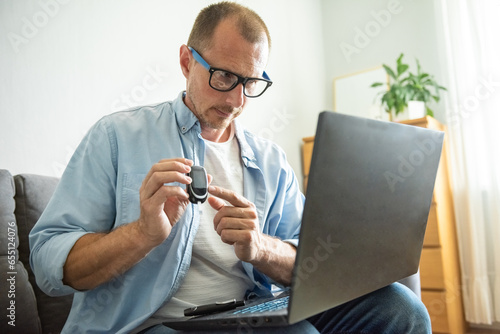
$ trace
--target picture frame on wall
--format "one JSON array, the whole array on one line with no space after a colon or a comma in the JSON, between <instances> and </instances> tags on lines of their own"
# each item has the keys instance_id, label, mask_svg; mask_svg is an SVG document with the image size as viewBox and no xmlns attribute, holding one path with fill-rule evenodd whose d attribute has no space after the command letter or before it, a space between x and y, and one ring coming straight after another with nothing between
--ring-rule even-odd
<instances>
[{"instance_id":1,"label":"picture frame on wall","mask_svg":"<svg viewBox=\"0 0 500 334\"><path fill-rule=\"evenodd\" d=\"M374 119L389 121L389 116L381 106L380 101L381 97L380 92L380 87L372 89L371 85L376 82L389 82L387 74L381 65L376 67L336 77L333 81L333 105L335 111L346 114Z\"/></svg>"}]
</instances>

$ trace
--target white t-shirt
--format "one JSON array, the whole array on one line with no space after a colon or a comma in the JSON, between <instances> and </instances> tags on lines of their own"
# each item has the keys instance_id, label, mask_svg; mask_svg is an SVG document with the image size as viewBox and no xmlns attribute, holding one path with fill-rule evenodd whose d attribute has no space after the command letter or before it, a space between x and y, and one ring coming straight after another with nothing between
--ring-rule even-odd
<instances>
[{"instance_id":1,"label":"white t-shirt","mask_svg":"<svg viewBox=\"0 0 500 334\"><path fill-rule=\"evenodd\" d=\"M242 299L246 291L253 288L253 283L245 273L241 262L235 255L233 246L222 242L214 228L213 219L216 212L206 200L203 204L198 204L200 211L200 225L194 241L191 265L185 278L179 289L169 302L157 311L146 323L150 326L160 323L162 319L183 316L184 309L198 305L233 299ZM212 184L231 190L243 196L243 168L238 141L234 135L234 127L233 125L229 141L217 143L206 140L205 169L213 176Z\"/></svg>"}]
</instances>

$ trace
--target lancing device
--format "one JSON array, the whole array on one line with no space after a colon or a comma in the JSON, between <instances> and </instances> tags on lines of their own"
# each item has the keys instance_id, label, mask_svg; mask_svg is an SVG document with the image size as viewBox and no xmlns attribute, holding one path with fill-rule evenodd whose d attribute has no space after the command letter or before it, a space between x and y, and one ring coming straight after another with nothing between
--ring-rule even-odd
<instances>
[{"instance_id":1,"label":"lancing device","mask_svg":"<svg viewBox=\"0 0 500 334\"><path fill-rule=\"evenodd\" d=\"M184 316L193 316L206 315L230 310L240 306L245 306L245 300L239 300L233 299L227 301L212 303L214 304L209 304L197 306L190 308L184 310Z\"/></svg>"}]
</instances>

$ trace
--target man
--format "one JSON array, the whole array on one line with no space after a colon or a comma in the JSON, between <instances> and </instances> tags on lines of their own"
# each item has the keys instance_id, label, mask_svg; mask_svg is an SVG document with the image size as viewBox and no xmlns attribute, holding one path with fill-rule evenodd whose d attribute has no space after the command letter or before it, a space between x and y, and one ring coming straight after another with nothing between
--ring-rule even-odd
<instances>
[{"instance_id":1,"label":"man","mask_svg":"<svg viewBox=\"0 0 500 334\"><path fill-rule=\"evenodd\" d=\"M224 2L204 8L197 17L187 44L180 47L180 65L186 80L186 91L173 101L117 113L104 117L91 129L74 154L50 203L31 234L31 263L41 289L52 296L75 293L73 306L63 332L173 332L160 324L168 317L181 317L183 309L220 300L245 297L251 294L268 295L271 283L286 286L290 284L304 201L294 174L283 153L277 146L246 131L235 120L241 113L249 98L259 96L272 84L265 72L270 46L270 36L265 24L256 13L235 3ZM285 331L317 332L312 325L325 334L340 331L384 333L430 333L429 319L424 307L408 290L397 284L317 316ZM205 204L191 204L184 187L192 181L187 175L193 165L204 165L211 176L210 197Z\"/></svg>"}]
</instances>

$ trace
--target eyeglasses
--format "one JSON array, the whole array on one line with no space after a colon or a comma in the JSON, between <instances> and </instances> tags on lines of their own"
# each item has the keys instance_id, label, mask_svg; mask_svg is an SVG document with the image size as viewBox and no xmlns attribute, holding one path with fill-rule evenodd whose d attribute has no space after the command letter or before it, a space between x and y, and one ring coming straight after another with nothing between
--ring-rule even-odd
<instances>
[{"instance_id":1,"label":"eyeglasses","mask_svg":"<svg viewBox=\"0 0 500 334\"><path fill-rule=\"evenodd\" d=\"M242 77L229 71L212 67L204 60L198 52L191 47L189 49L192 53L196 61L209 71L210 75L209 82L210 87L218 91L225 92L230 91L235 88L238 84L243 83L243 92L245 96L253 98L261 96L272 84L272 82L265 71L263 73L263 78Z\"/></svg>"}]
</instances>

